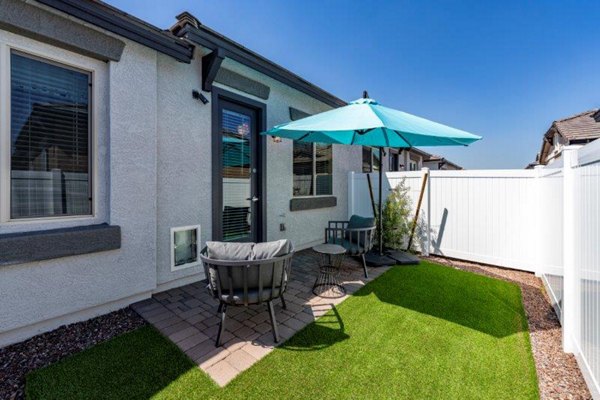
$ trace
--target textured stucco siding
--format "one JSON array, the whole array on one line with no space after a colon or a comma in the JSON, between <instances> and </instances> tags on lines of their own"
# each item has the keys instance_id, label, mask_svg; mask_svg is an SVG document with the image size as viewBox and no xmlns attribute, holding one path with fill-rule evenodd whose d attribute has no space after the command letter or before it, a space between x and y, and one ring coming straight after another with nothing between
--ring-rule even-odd
<instances>
[{"instance_id":1,"label":"textured stucco siding","mask_svg":"<svg viewBox=\"0 0 600 400\"><path fill-rule=\"evenodd\" d=\"M292 172L293 142L285 139L278 144L267 138L267 240L289 238L297 248L304 248L323 240L324 228L328 220L347 218L347 191L348 171L361 171L361 147L333 145L333 194L338 199L336 207L293 212L289 211L289 202L292 197ZM264 100L236 90L218 83L214 84L219 87L263 103L267 104L267 128L290 120L289 106L313 115L331 109L331 107L309 96L230 59L223 61L223 67L270 86L271 90L269 98ZM286 231L281 232L279 228L280 223L285 223Z\"/></svg>"},{"instance_id":2,"label":"textured stucco siding","mask_svg":"<svg viewBox=\"0 0 600 400\"><path fill-rule=\"evenodd\" d=\"M97 213L93 218L35 221L0 226L0 232L24 232L105 222L122 227L122 249L17 265L0 268L0 346L13 342L56 327L63 323L88 318L93 315L107 312L148 295L156 286L156 208L157 189L156 128L157 122L156 81L157 63L156 52L128 41L120 62L106 64L23 38L21 43L24 50L41 54L50 51L58 58L94 67L96 79L94 102L98 104L95 110L96 172L95 196Z\"/></svg>"},{"instance_id":3,"label":"textured stucco siding","mask_svg":"<svg viewBox=\"0 0 600 400\"><path fill-rule=\"evenodd\" d=\"M118 308L147 296L156 291L205 278L201 266L171 272L171 228L199 224L201 228L201 246L212 237L211 134L211 106L192 98L192 90L201 88L201 54L197 53L191 64L185 64L124 38L125 47L119 62L106 63L0 30L0 37L25 51L94 70L94 200L95 214L91 217L0 224L0 233L26 232L105 223L121 226L121 249L9 266L0 268L0 346L58 326ZM337 207L291 212L288 205L292 196L292 142L286 139L277 144L267 137L267 205L267 240L290 238L298 249L322 241L326 220L347 218L347 172L361 170L361 148L352 146L333 146L333 195L337 197ZM289 106L311 114L328 110L329 106L256 71L230 60L224 60L223 67L270 87L269 99L264 100L217 83L221 88L267 104L267 128L289 120ZM278 230L281 223L285 223L286 231Z\"/></svg>"},{"instance_id":4,"label":"textured stucco siding","mask_svg":"<svg viewBox=\"0 0 600 400\"><path fill-rule=\"evenodd\" d=\"M171 272L171 247L170 228L201 224L201 248L212 232L211 161L211 105L192 98L192 90L199 90L201 86L201 54L197 54L190 64L185 64L163 55L159 55L158 62L158 187L157 250L157 276L159 285L175 280L195 275L200 279L204 278L203 268L198 266Z\"/></svg>"}]
</instances>

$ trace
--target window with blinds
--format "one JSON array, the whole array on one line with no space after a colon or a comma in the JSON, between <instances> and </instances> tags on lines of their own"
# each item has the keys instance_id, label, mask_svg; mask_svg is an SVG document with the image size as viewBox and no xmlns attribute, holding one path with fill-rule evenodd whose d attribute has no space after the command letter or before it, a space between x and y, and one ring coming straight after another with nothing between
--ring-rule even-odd
<instances>
[{"instance_id":1,"label":"window with blinds","mask_svg":"<svg viewBox=\"0 0 600 400\"><path fill-rule=\"evenodd\" d=\"M92 211L90 168L90 90L91 74L35 58L16 52L11 52L11 138L10 161L11 166L10 185L11 194L10 214L12 219L42 217L90 215Z\"/></svg>"},{"instance_id":2,"label":"window with blinds","mask_svg":"<svg viewBox=\"0 0 600 400\"><path fill-rule=\"evenodd\" d=\"M332 150L332 144L294 142L293 147L293 195L297 196L332 195L333 173Z\"/></svg>"}]
</instances>

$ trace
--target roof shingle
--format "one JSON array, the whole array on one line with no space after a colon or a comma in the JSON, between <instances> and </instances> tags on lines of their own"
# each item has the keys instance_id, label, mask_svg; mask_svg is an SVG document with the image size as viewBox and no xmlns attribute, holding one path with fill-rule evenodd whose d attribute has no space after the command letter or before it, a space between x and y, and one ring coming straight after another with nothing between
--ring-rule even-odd
<instances>
[{"instance_id":1,"label":"roof shingle","mask_svg":"<svg viewBox=\"0 0 600 400\"><path fill-rule=\"evenodd\" d=\"M600 138L600 118L595 118L599 113L600 109L594 109L570 117L555 121L554 124L559 133L565 138L570 141L577 140L586 140Z\"/></svg>"}]
</instances>

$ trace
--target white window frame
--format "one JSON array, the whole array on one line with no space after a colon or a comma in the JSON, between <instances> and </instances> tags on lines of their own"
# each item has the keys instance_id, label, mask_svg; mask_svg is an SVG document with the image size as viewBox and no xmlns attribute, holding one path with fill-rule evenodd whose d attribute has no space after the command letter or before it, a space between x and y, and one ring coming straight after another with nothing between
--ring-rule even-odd
<instances>
[{"instance_id":1,"label":"white window frame","mask_svg":"<svg viewBox=\"0 0 600 400\"><path fill-rule=\"evenodd\" d=\"M0 37L0 225L20 225L33 224L46 221L59 223L66 221L94 221L97 216L97 205L98 181L97 170L98 165L96 156L97 150L97 121L96 117L98 110L95 100L97 96L97 79L96 70L91 63L73 61L74 57L69 57L66 51L52 51L53 47L48 45L35 43L35 49L18 42L30 40L10 41L10 35ZM12 219L10 215L11 201L11 190L10 186L11 162L10 158L11 144L11 55L13 51L40 61L58 65L65 68L69 68L90 74L90 84L89 125L90 129L89 136L90 149L89 155L90 177L91 214L68 216L50 216Z\"/></svg>"},{"instance_id":2,"label":"white window frame","mask_svg":"<svg viewBox=\"0 0 600 400\"><path fill-rule=\"evenodd\" d=\"M171 259L170 263L171 267L171 272L173 272L185 269L196 267L201 265L200 253L201 249L201 225L188 225L190 226L172 227L170 230L170 247ZM175 264L175 240L174 242L176 232L188 231L189 230L196 230L196 238L197 260L193 262L188 263L177 266Z\"/></svg>"},{"instance_id":3,"label":"white window frame","mask_svg":"<svg viewBox=\"0 0 600 400\"><path fill-rule=\"evenodd\" d=\"M332 192L329 194L325 194L317 195L316 192L317 183L316 162L316 144L329 144L327 143L319 143L313 142L312 145L313 152L312 153L312 185L314 189L314 193L311 195L294 195L292 192L292 198L304 198L325 197L329 197L333 196L333 184L334 170L333 166L334 154L334 147L331 143L332 148L331 152L332 178ZM293 193L293 180L294 176L293 171L293 146L292 149L292 191ZM292 143L296 143L295 141Z\"/></svg>"}]
</instances>

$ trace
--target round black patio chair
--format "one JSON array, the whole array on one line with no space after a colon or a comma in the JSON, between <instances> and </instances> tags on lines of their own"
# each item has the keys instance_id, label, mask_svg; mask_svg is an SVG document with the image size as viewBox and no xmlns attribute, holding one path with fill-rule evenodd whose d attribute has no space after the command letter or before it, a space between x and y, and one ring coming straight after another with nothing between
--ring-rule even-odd
<instances>
[{"instance_id":1,"label":"round black patio chair","mask_svg":"<svg viewBox=\"0 0 600 400\"><path fill-rule=\"evenodd\" d=\"M200 255L208 281L208 288L213 297L219 301L220 324L215 346L220 347L222 335L225 329L227 307L232 306L246 306L267 303L269 313L272 326L274 341L279 343L279 338L273 303L273 300L280 298L284 309L286 308L284 294L291 271L292 258L295 252L292 247L287 254L269 259L245 260L221 260L208 258L206 247Z\"/></svg>"}]
</instances>

